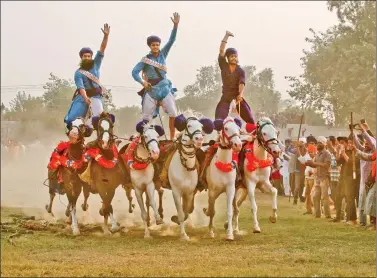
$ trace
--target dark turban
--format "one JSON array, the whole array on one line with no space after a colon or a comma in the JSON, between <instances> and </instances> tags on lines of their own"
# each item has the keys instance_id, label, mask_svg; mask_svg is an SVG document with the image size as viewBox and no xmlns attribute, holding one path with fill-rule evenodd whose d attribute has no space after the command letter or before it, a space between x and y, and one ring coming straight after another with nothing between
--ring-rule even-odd
<instances>
[{"instance_id":1,"label":"dark turban","mask_svg":"<svg viewBox=\"0 0 377 278\"><path fill-rule=\"evenodd\" d=\"M152 35L151 37L150 35L147 39L147 45L149 46L154 42L156 42L161 43L161 39L157 36Z\"/></svg>"},{"instance_id":2,"label":"dark turban","mask_svg":"<svg viewBox=\"0 0 377 278\"><path fill-rule=\"evenodd\" d=\"M227 50L226 48L225 56L228 57L233 54L236 54L237 56L238 53L236 49L234 48L228 48Z\"/></svg>"},{"instance_id":3,"label":"dark turban","mask_svg":"<svg viewBox=\"0 0 377 278\"><path fill-rule=\"evenodd\" d=\"M85 47L81 49L79 53L80 58L84 55L82 54L89 53L92 55L93 55L93 51L88 47Z\"/></svg>"}]
</instances>

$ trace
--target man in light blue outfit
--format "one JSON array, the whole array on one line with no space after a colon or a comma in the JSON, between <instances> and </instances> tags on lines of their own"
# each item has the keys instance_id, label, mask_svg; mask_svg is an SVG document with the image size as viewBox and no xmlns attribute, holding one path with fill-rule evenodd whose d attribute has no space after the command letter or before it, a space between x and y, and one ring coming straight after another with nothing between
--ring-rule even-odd
<instances>
[{"instance_id":1,"label":"man in light blue outfit","mask_svg":"<svg viewBox=\"0 0 377 278\"><path fill-rule=\"evenodd\" d=\"M158 106L160 103L164 110L169 116L170 139L173 140L175 135L174 119L177 115L177 111L174 96L176 89L172 87L171 81L166 78L167 69L166 66L166 59L171 48L175 40L180 17L178 13L174 13L172 20L174 24L169 40L164 47L160 50L161 39L156 36L151 36L147 38L147 43L151 50L151 52L146 56L136 65L132 71L132 77L145 88L138 93L142 96L142 109L143 119L149 121L159 114ZM145 77L144 80L139 75L142 70Z\"/></svg>"},{"instance_id":2,"label":"man in light blue outfit","mask_svg":"<svg viewBox=\"0 0 377 278\"><path fill-rule=\"evenodd\" d=\"M100 77L100 69L104 54L107 44L110 31L110 27L106 23L103 30L101 29L104 35L100 48L93 60L93 51L87 47L82 48L79 53L81 59L80 68L76 70L74 77L75 84L77 89L74 95L72 104L64 120L69 130L71 124L76 118L81 117L85 118L90 104L92 112L92 116L98 116L103 112L102 89L98 84L86 76L83 72L93 75L98 81ZM91 120L87 124L92 127Z\"/></svg>"}]
</instances>

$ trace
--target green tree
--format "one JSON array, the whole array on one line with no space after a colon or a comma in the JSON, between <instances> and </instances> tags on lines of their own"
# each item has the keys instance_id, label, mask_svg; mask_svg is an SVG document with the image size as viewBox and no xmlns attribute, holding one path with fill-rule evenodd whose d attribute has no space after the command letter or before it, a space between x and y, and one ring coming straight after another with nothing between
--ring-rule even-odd
<instances>
[{"instance_id":1,"label":"green tree","mask_svg":"<svg viewBox=\"0 0 377 278\"><path fill-rule=\"evenodd\" d=\"M332 11L336 10L340 22L336 25L331 27L325 32L316 32L311 29L312 37L305 40L311 44L310 50L304 50L304 55L301 60L304 73L299 77L287 77L291 83L290 96L302 103L304 107L322 111L327 114L332 114L333 122L336 126L346 126L349 122L349 115L351 111L355 112L355 118L364 117L370 120L375 126L376 78L375 64L376 56L376 11L375 2L367 1L328 1L328 8Z\"/></svg>"}]
</instances>

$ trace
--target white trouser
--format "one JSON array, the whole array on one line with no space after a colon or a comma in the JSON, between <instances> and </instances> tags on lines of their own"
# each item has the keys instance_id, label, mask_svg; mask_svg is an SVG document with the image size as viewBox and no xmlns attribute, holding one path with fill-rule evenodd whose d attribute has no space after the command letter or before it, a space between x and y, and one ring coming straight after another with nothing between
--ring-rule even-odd
<instances>
[{"instance_id":1,"label":"white trouser","mask_svg":"<svg viewBox=\"0 0 377 278\"><path fill-rule=\"evenodd\" d=\"M153 117L153 115L156 109L158 101L154 99L147 93L144 100L142 109L143 119L146 120L151 121ZM176 117L177 115L177 111L174 97L170 92L161 102L163 110L170 116L168 117Z\"/></svg>"},{"instance_id":2,"label":"white trouser","mask_svg":"<svg viewBox=\"0 0 377 278\"><path fill-rule=\"evenodd\" d=\"M91 109L92 117L97 116L99 116L103 111L104 110L103 107L102 99L98 98L91 97L90 99L91 101L90 107ZM93 127L92 122L91 116L87 121L86 124L90 126L91 127Z\"/></svg>"}]
</instances>

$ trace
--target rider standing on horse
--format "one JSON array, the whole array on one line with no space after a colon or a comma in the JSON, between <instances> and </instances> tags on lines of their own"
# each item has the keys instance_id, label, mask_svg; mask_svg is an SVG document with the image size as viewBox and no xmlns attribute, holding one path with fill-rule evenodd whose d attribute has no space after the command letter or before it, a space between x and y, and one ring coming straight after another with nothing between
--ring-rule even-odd
<instances>
[{"instance_id":1,"label":"rider standing on horse","mask_svg":"<svg viewBox=\"0 0 377 278\"><path fill-rule=\"evenodd\" d=\"M85 47L80 50L79 55L81 59L80 68L75 72L74 79L77 90L74 95L73 101L64 121L69 129L72 121L79 117L85 118L90 105L92 116L98 116L103 112L102 91L101 85L99 84L100 73L100 69L107 44L110 31L110 26L106 23L103 30L101 29L104 35L100 48L100 49L92 60L93 52L89 47ZM92 126L91 121L88 121L89 126Z\"/></svg>"},{"instance_id":2,"label":"rider standing on horse","mask_svg":"<svg viewBox=\"0 0 377 278\"><path fill-rule=\"evenodd\" d=\"M176 38L177 31L180 18L179 13L174 13L172 20L174 24L169 40L164 47L160 50L161 39L156 36L149 36L147 39L147 44L152 51L147 55L136 65L132 71L132 77L145 88L138 93L142 96L142 107L143 119L149 121L158 113L158 106L160 103L169 116L170 139L173 140L175 135L174 119L177 115L177 111L175 101L173 94L176 90L172 85L171 81L166 78L167 69L166 66L166 59L171 48ZM146 80L142 79L139 74L142 70Z\"/></svg>"},{"instance_id":3,"label":"rider standing on horse","mask_svg":"<svg viewBox=\"0 0 377 278\"><path fill-rule=\"evenodd\" d=\"M234 99L236 101L237 109L242 119L248 124L254 125L255 123L254 117L250 108L246 101L243 99L245 84L245 72L238 64L238 54L236 49L232 48L225 49L228 38L233 35L231 32L227 31L220 45L220 52L218 60L221 71L222 83L223 83L222 90L222 96L216 108L215 117L217 119L225 119L229 114L229 109L232 102Z\"/></svg>"}]
</instances>

